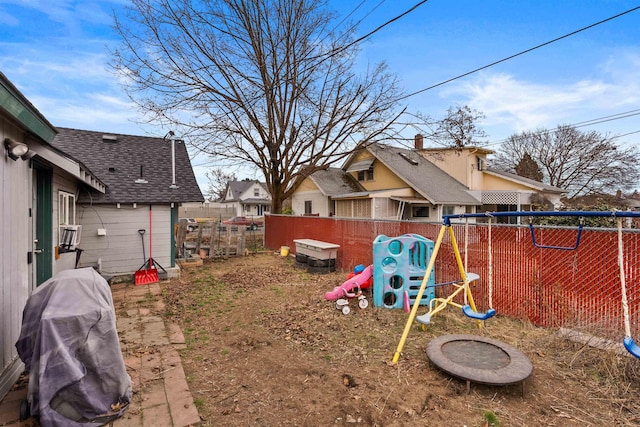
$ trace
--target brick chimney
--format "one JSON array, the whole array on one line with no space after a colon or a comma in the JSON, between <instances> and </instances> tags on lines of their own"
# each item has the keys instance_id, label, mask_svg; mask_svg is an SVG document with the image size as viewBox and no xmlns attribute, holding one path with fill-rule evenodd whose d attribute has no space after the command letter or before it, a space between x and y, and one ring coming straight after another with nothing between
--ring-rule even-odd
<instances>
[{"instance_id":1,"label":"brick chimney","mask_svg":"<svg viewBox=\"0 0 640 427\"><path fill-rule=\"evenodd\" d=\"M424 148L423 145L424 136L420 134L416 134L414 138L414 148L417 150L421 150Z\"/></svg>"}]
</instances>

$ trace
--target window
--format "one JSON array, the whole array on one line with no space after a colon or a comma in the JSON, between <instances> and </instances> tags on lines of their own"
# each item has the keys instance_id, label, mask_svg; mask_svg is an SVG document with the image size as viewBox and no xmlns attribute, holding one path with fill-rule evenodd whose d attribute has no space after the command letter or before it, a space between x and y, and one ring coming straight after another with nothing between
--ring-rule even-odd
<instances>
[{"instance_id":1,"label":"window","mask_svg":"<svg viewBox=\"0 0 640 427\"><path fill-rule=\"evenodd\" d=\"M413 207L413 217L429 217L429 207L427 206L415 206L417 207Z\"/></svg>"},{"instance_id":2,"label":"window","mask_svg":"<svg viewBox=\"0 0 640 427\"><path fill-rule=\"evenodd\" d=\"M374 179L373 166L374 165L370 166L368 170L358 171L358 181L371 181Z\"/></svg>"},{"instance_id":3,"label":"window","mask_svg":"<svg viewBox=\"0 0 640 427\"><path fill-rule=\"evenodd\" d=\"M258 197L260 196L260 192L258 188L254 188L254 197Z\"/></svg>"},{"instance_id":4,"label":"window","mask_svg":"<svg viewBox=\"0 0 640 427\"><path fill-rule=\"evenodd\" d=\"M60 226L69 225L75 225L75 195L60 190L59 195L59 207L58 211L59 223Z\"/></svg>"},{"instance_id":5,"label":"window","mask_svg":"<svg viewBox=\"0 0 640 427\"><path fill-rule=\"evenodd\" d=\"M80 241L81 226L76 225L76 210L75 195L64 191L59 191L59 198L58 212L59 224L59 233L58 240L61 253L62 252L74 250Z\"/></svg>"},{"instance_id":6,"label":"window","mask_svg":"<svg viewBox=\"0 0 640 427\"><path fill-rule=\"evenodd\" d=\"M304 202L305 207L304 209L304 213L307 214L311 214L312 212L312 201L308 200Z\"/></svg>"},{"instance_id":7,"label":"window","mask_svg":"<svg viewBox=\"0 0 640 427\"><path fill-rule=\"evenodd\" d=\"M453 215L454 213L454 206L448 205L444 205L442 209L442 214L443 216L448 215Z\"/></svg>"}]
</instances>

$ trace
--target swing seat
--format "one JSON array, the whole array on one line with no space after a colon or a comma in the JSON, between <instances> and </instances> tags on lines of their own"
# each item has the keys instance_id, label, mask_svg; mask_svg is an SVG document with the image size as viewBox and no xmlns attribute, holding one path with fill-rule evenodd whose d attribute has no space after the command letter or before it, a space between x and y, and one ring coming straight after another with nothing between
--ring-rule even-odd
<instances>
[{"instance_id":1,"label":"swing seat","mask_svg":"<svg viewBox=\"0 0 640 427\"><path fill-rule=\"evenodd\" d=\"M631 337L625 337L623 341L624 347L626 348L628 352L637 358L640 359L640 346L637 345Z\"/></svg>"},{"instance_id":2,"label":"swing seat","mask_svg":"<svg viewBox=\"0 0 640 427\"><path fill-rule=\"evenodd\" d=\"M486 320L496 315L496 310L492 308L483 313L473 311L470 305L465 305L462 307L462 311L467 317L478 320Z\"/></svg>"},{"instance_id":3,"label":"swing seat","mask_svg":"<svg viewBox=\"0 0 640 427\"><path fill-rule=\"evenodd\" d=\"M427 325L430 324L431 313L425 313L425 314L418 316L416 316L415 320L419 323L423 325Z\"/></svg>"},{"instance_id":4,"label":"swing seat","mask_svg":"<svg viewBox=\"0 0 640 427\"><path fill-rule=\"evenodd\" d=\"M470 283L479 280L480 276L478 274L470 272L466 274L466 278L469 284Z\"/></svg>"}]
</instances>

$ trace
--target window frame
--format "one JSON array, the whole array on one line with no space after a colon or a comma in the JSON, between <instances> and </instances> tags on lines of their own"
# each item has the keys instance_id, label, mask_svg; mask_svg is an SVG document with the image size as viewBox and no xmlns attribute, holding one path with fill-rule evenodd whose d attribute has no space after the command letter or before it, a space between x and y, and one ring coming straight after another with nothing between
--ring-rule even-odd
<instances>
[{"instance_id":1,"label":"window frame","mask_svg":"<svg viewBox=\"0 0 640 427\"><path fill-rule=\"evenodd\" d=\"M455 206L453 205L443 205L442 208L442 215L443 217L447 215L454 215L455 213Z\"/></svg>"},{"instance_id":2,"label":"window frame","mask_svg":"<svg viewBox=\"0 0 640 427\"><path fill-rule=\"evenodd\" d=\"M58 218L59 226L64 226L77 225L76 220L76 195L63 190L59 190L58 211Z\"/></svg>"},{"instance_id":3,"label":"window frame","mask_svg":"<svg viewBox=\"0 0 640 427\"><path fill-rule=\"evenodd\" d=\"M357 172L357 180L360 181L373 181L374 179L374 169L373 164L366 170L362 170Z\"/></svg>"},{"instance_id":4,"label":"window frame","mask_svg":"<svg viewBox=\"0 0 640 427\"><path fill-rule=\"evenodd\" d=\"M413 206L412 211L412 217L415 218L429 218L430 216L430 210L429 206ZM426 215L421 215L417 214L421 211L426 211Z\"/></svg>"}]
</instances>

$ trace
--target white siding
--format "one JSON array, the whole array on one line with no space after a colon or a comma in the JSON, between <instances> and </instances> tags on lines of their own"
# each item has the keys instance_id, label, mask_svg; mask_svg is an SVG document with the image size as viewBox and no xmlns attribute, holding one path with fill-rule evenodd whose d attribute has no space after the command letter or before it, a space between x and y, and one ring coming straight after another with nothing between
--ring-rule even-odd
<instances>
[{"instance_id":1,"label":"white siding","mask_svg":"<svg viewBox=\"0 0 640 427\"><path fill-rule=\"evenodd\" d=\"M78 205L77 210L78 221L82 226L82 239L79 247L83 250L80 261L80 267L89 266L100 267L102 273L109 275L127 274L135 271L142 266L149 257L149 239L150 235L149 218L149 205L138 204L135 209L130 203L119 208L114 205ZM170 220L171 212L169 205L153 205L152 210L152 239L153 245L152 252L154 260L166 269L170 267L171 255L171 240L172 232ZM138 229L145 229L144 239L146 260L143 256L142 241ZM106 230L106 235L98 236L98 228Z\"/></svg>"},{"instance_id":2,"label":"white siding","mask_svg":"<svg viewBox=\"0 0 640 427\"><path fill-rule=\"evenodd\" d=\"M0 162L0 213L2 220L0 224L1 233L0 247L0 398L4 396L24 367L16 354L15 343L19 336L23 309L26 303L33 281L33 264L27 264L27 254L31 250L33 231L31 219L29 215L33 203L32 195L33 175L28 161L19 160L14 161L4 156L4 146ZM6 136L18 141L22 141L22 132L0 117L0 141L4 141Z\"/></svg>"},{"instance_id":3,"label":"white siding","mask_svg":"<svg viewBox=\"0 0 640 427\"><path fill-rule=\"evenodd\" d=\"M373 201L374 206L373 213L373 218L380 219L397 219L398 212L399 206L399 202L392 200L388 198L374 198Z\"/></svg>"},{"instance_id":4,"label":"white siding","mask_svg":"<svg viewBox=\"0 0 640 427\"><path fill-rule=\"evenodd\" d=\"M328 198L319 191L315 191L295 192L292 197L292 208L295 215L303 215L305 212L305 201L312 201L312 213L319 213L319 215L324 217L329 216Z\"/></svg>"}]
</instances>

